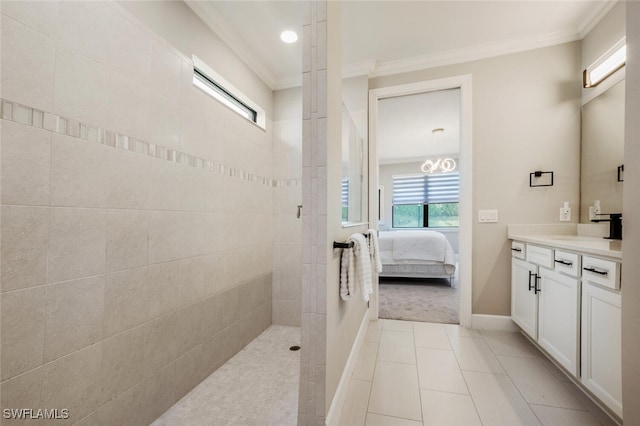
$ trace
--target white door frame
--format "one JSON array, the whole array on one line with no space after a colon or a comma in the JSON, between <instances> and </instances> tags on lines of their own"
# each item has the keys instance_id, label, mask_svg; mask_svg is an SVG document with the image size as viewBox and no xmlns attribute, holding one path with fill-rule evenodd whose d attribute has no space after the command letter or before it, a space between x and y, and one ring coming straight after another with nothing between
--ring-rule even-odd
<instances>
[{"instance_id":1,"label":"white door frame","mask_svg":"<svg viewBox=\"0 0 640 426\"><path fill-rule=\"evenodd\" d=\"M470 328L472 315L472 233L473 229L472 190L472 79L471 74L450 77L369 90L369 220L371 227L378 229L377 207L378 175L377 133L378 117L378 101L385 98L458 88L461 94L461 133L459 163L460 176L459 235L460 240L459 249L459 267L458 271L460 295L460 325ZM378 285L374 285L374 292L370 306L370 320L378 319L379 300L378 295ZM373 282L378 282L376 274Z\"/></svg>"}]
</instances>

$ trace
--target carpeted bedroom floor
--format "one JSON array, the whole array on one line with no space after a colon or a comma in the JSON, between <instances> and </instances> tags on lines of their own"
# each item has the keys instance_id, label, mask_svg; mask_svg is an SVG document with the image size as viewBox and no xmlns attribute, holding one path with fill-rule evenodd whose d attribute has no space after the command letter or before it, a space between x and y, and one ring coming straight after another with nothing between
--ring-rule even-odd
<instances>
[{"instance_id":1,"label":"carpeted bedroom floor","mask_svg":"<svg viewBox=\"0 0 640 426\"><path fill-rule=\"evenodd\" d=\"M459 323L459 290L454 279L454 287L449 287L449 279L433 278L423 279L401 278L380 278L379 295L379 318L413 321L444 323Z\"/></svg>"}]
</instances>

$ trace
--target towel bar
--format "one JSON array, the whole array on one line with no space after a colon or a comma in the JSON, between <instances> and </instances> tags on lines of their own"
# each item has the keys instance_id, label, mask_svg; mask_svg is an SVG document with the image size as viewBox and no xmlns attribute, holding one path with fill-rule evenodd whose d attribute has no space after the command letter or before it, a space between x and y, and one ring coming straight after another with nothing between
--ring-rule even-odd
<instances>
[{"instance_id":1,"label":"towel bar","mask_svg":"<svg viewBox=\"0 0 640 426\"><path fill-rule=\"evenodd\" d=\"M333 244L333 248L336 249L342 249L353 248L354 244L353 242L338 242L334 241ZM362 234L366 237L364 238L368 238L369 237L368 234Z\"/></svg>"}]
</instances>

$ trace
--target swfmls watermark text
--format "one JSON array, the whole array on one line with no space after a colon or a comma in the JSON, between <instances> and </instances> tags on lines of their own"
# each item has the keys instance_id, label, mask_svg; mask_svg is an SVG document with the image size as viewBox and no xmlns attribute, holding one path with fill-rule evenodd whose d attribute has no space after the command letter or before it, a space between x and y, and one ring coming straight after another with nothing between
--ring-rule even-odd
<instances>
[{"instance_id":1,"label":"swfmls watermark text","mask_svg":"<svg viewBox=\"0 0 640 426\"><path fill-rule=\"evenodd\" d=\"M6 419L22 420L29 419L36 420L40 419L45 420L63 420L69 418L69 410L65 408L61 409L42 409L22 408L17 409L3 409L3 418Z\"/></svg>"}]
</instances>

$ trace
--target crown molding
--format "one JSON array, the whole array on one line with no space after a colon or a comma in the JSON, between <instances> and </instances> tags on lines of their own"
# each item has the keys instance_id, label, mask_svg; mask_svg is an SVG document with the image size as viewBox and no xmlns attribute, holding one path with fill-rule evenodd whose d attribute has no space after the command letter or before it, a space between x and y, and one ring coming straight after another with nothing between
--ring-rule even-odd
<instances>
[{"instance_id":1,"label":"crown molding","mask_svg":"<svg viewBox=\"0 0 640 426\"><path fill-rule=\"evenodd\" d=\"M280 78L274 83L273 88L274 91L298 87L302 86L302 77L301 73L287 76Z\"/></svg>"},{"instance_id":2,"label":"crown molding","mask_svg":"<svg viewBox=\"0 0 640 426\"><path fill-rule=\"evenodd\" d=\"M366 60L359 62L355 62L343 64L342 78L349 78L363 76L370 76L376 67L376 60Z\"/></svg>"},{"instance_id":3,"label":"crown molding","mask_svg":"<svg viewBox=\"0 0 640 426\"><path fill-rule=\"evenodd\" d=\"M607 0L609 1L603 2L602 6L593 10L590 14L585 17L584 21L580 23L577 27L578 34L579 34L581 39L585 37L606 15L620 0Z\"/></svg>"},{"instance_id":4,"label":"crown molding","mask_svg":"<svg viewBox=\"0 0 640 426\"><path fill-rule=\"evenodd\" d=\"M365 61L346 64L343 65L342 79L363 76L370 76L371 72L374 70L376 62L372 60ZM273 86L273 90L280 90L302 86L302 79L300 74L294 74L278 79Z\"/></svg>"},{"instance_id":5,"label":"crown molding","mask_svg":"<svg viewBox=\"0 0 640 426\"><path fill-rule=\"evenodd\" d=\"M564 31L523 39L516 39L494 43L485 44L431 55L423 55L404 59L378 62L370 77L378 77L415 71L445 66L522 52L579 40L580 36L576 31Z\"/></svg>"},{"instance_id":6,"label":"crown molding","mask_svg":"<svg viewBox=\"0 0 640 426\"><path fill-rule=\"evenodd\" d=\"M213 31L220 40L228 46L232 52L236 54L272 91L276 84L276 79L272 72L265 66L261 62L253 50L244 43L241 38L237 36L235 31L215 9L211 7L206 7L207 2L195 0L184 0L185 4Z\"/></svg>"}]
</instances>

